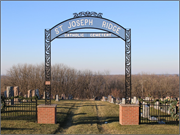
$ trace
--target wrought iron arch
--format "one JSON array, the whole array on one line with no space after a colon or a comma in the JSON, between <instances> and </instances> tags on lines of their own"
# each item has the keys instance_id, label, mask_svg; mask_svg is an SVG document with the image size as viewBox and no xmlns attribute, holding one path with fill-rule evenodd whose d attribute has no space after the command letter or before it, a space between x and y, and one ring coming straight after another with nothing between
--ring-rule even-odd
<instances>
[{"instance_id":1,"label":"wrought iron arch","mask_svg":"<svg viewBox=\"0 0 180 135\"><path fill-rule=\"evenodd\" d=\"M74 18L71 18L64 21L54 26L50 29L49 30L45 29L45 104L50 106L51 102L51 43L54 39L58 38L62 35L78 29L97 29L105 31L112 34L116 37L120 38L125 41L125 91L126 103L130 104L131 102L131 29L126 29L117 23L105 18L102 18L102 13L97 14L96 12L90 12L86 12L74 13ZM89 24L87 24L88 22L89 20ZM73 23L74 21L74 25L73 27ZM69 26L68 28L68 24L69 22Z\"/></svg>"}]
</instances>

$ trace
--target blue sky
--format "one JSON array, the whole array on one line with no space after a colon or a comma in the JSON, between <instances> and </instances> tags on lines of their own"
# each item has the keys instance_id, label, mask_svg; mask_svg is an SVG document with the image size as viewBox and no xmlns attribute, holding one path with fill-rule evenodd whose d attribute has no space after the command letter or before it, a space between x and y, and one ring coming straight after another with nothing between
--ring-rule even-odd
<instances>
[{"instance_id":1,"label":"blue sky","mask_svg":"<svg viewBox=\"0 0 180 135\"><path fill-rule=\"evenodd\" d=\"M8 1L2 1L1 4L1 75L4 75L8 69L17 64L35 64L33 65L44 63L44 29L48 29L65 20L73 17L73 13L78 13L82 11L92 11L103 13L102 17L109 19L119 24L125 28L131 28L131 60L132 68L131 70L132 74L136 74L144 72L151 74L179 74L179 1L150 1L146 2L136 1L130 1L126 2L122 1L76 1L55 1L51 2L47 1L14 1L16 2ZM98 71L102 72L108 70L112 74L125 74L125 44L123 40L119 38L104 39L97 38L85 39L56 39L51 42L51 65L62 63L70 67L80 70L88 69L94 71ZM94 32L96 30L89 30Z\"/></svg>"}]
</instances>

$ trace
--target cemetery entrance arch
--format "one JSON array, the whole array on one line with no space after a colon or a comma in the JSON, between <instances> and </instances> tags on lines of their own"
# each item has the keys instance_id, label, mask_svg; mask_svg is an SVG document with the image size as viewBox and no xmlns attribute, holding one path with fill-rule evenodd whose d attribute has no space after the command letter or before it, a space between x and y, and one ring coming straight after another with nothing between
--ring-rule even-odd
<instances>
[{"instance_id":1,"label":"cemetery entrance arch","mask_svg":"<svg viewBox=\"0 0 180 135\"><path fill-rule=\"evenodd\" d=\"M126 29L120 25L108 19L102 17L102 13L90 12L86 11L88 12L73 13L74 17L64 21L56 25L50 29L45 29L45 104L50 106L51 102L51 51L51 43L54 39L59 38L120 38L125 41L125 95L126 99L130 99L125 102L129 104L131 103L131 50L131 29ZM77 29L96 29L106 31L104 32L70 32L74 30L79 30Z\"/></svg>"}]
</instances>

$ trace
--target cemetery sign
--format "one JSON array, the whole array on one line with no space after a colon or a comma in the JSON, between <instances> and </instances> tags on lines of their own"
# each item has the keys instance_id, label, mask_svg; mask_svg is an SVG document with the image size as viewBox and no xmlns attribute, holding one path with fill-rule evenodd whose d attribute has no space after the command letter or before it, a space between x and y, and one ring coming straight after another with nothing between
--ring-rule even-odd
<instances>
[{"instance_id":1,"label":"cemetery sign","mask_svg":"<svg viewBox=\"0 0 180 135\"><path fill-rule=\"evenodd\" d=\"M54 39L59 38L111 38L120 38L125 41L125 97L128 99L131 97L131 29L126 29L117 23L108 19L102 17L102 13L90 12L89 11L85 12L73 13L74 17L59 23L50 29L45 29L45 104L49 105L50 104L51 104L51 56L51 43ZM104 31L105 32L82 32L76 33L70 31L78 30L81 29L96 29ZM126 103L131 103L131 99L126 101Z\"/></svg>"}]
</instances>

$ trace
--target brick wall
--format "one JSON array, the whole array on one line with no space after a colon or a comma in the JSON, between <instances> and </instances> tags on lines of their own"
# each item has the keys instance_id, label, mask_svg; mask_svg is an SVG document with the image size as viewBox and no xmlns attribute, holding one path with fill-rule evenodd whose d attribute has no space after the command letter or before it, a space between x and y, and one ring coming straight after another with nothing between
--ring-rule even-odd
<instances>
[{"instance_id":1,"label":"brick wall","mask_svg":"<svg viewBox=\"0 0 180 135\"><path fill-rule=\"evenodd\" d=\"M58 105L54 104L50 105L46 105L42 104L44 105L38 105L37 108L37 119L38 123L45 124L56 124L56 106Z\"/></svg>"},{"instance_id":2,"label":"brick wall","mask_svg":"<svg viewBox=\"0 0 180 135\"><path fill-rule=\"evenodd\" d=\"M139 125L139 105L136 105L126 104L124 105L119 105L119 123L122 125Z\"/></svg>"}]
</instances>

